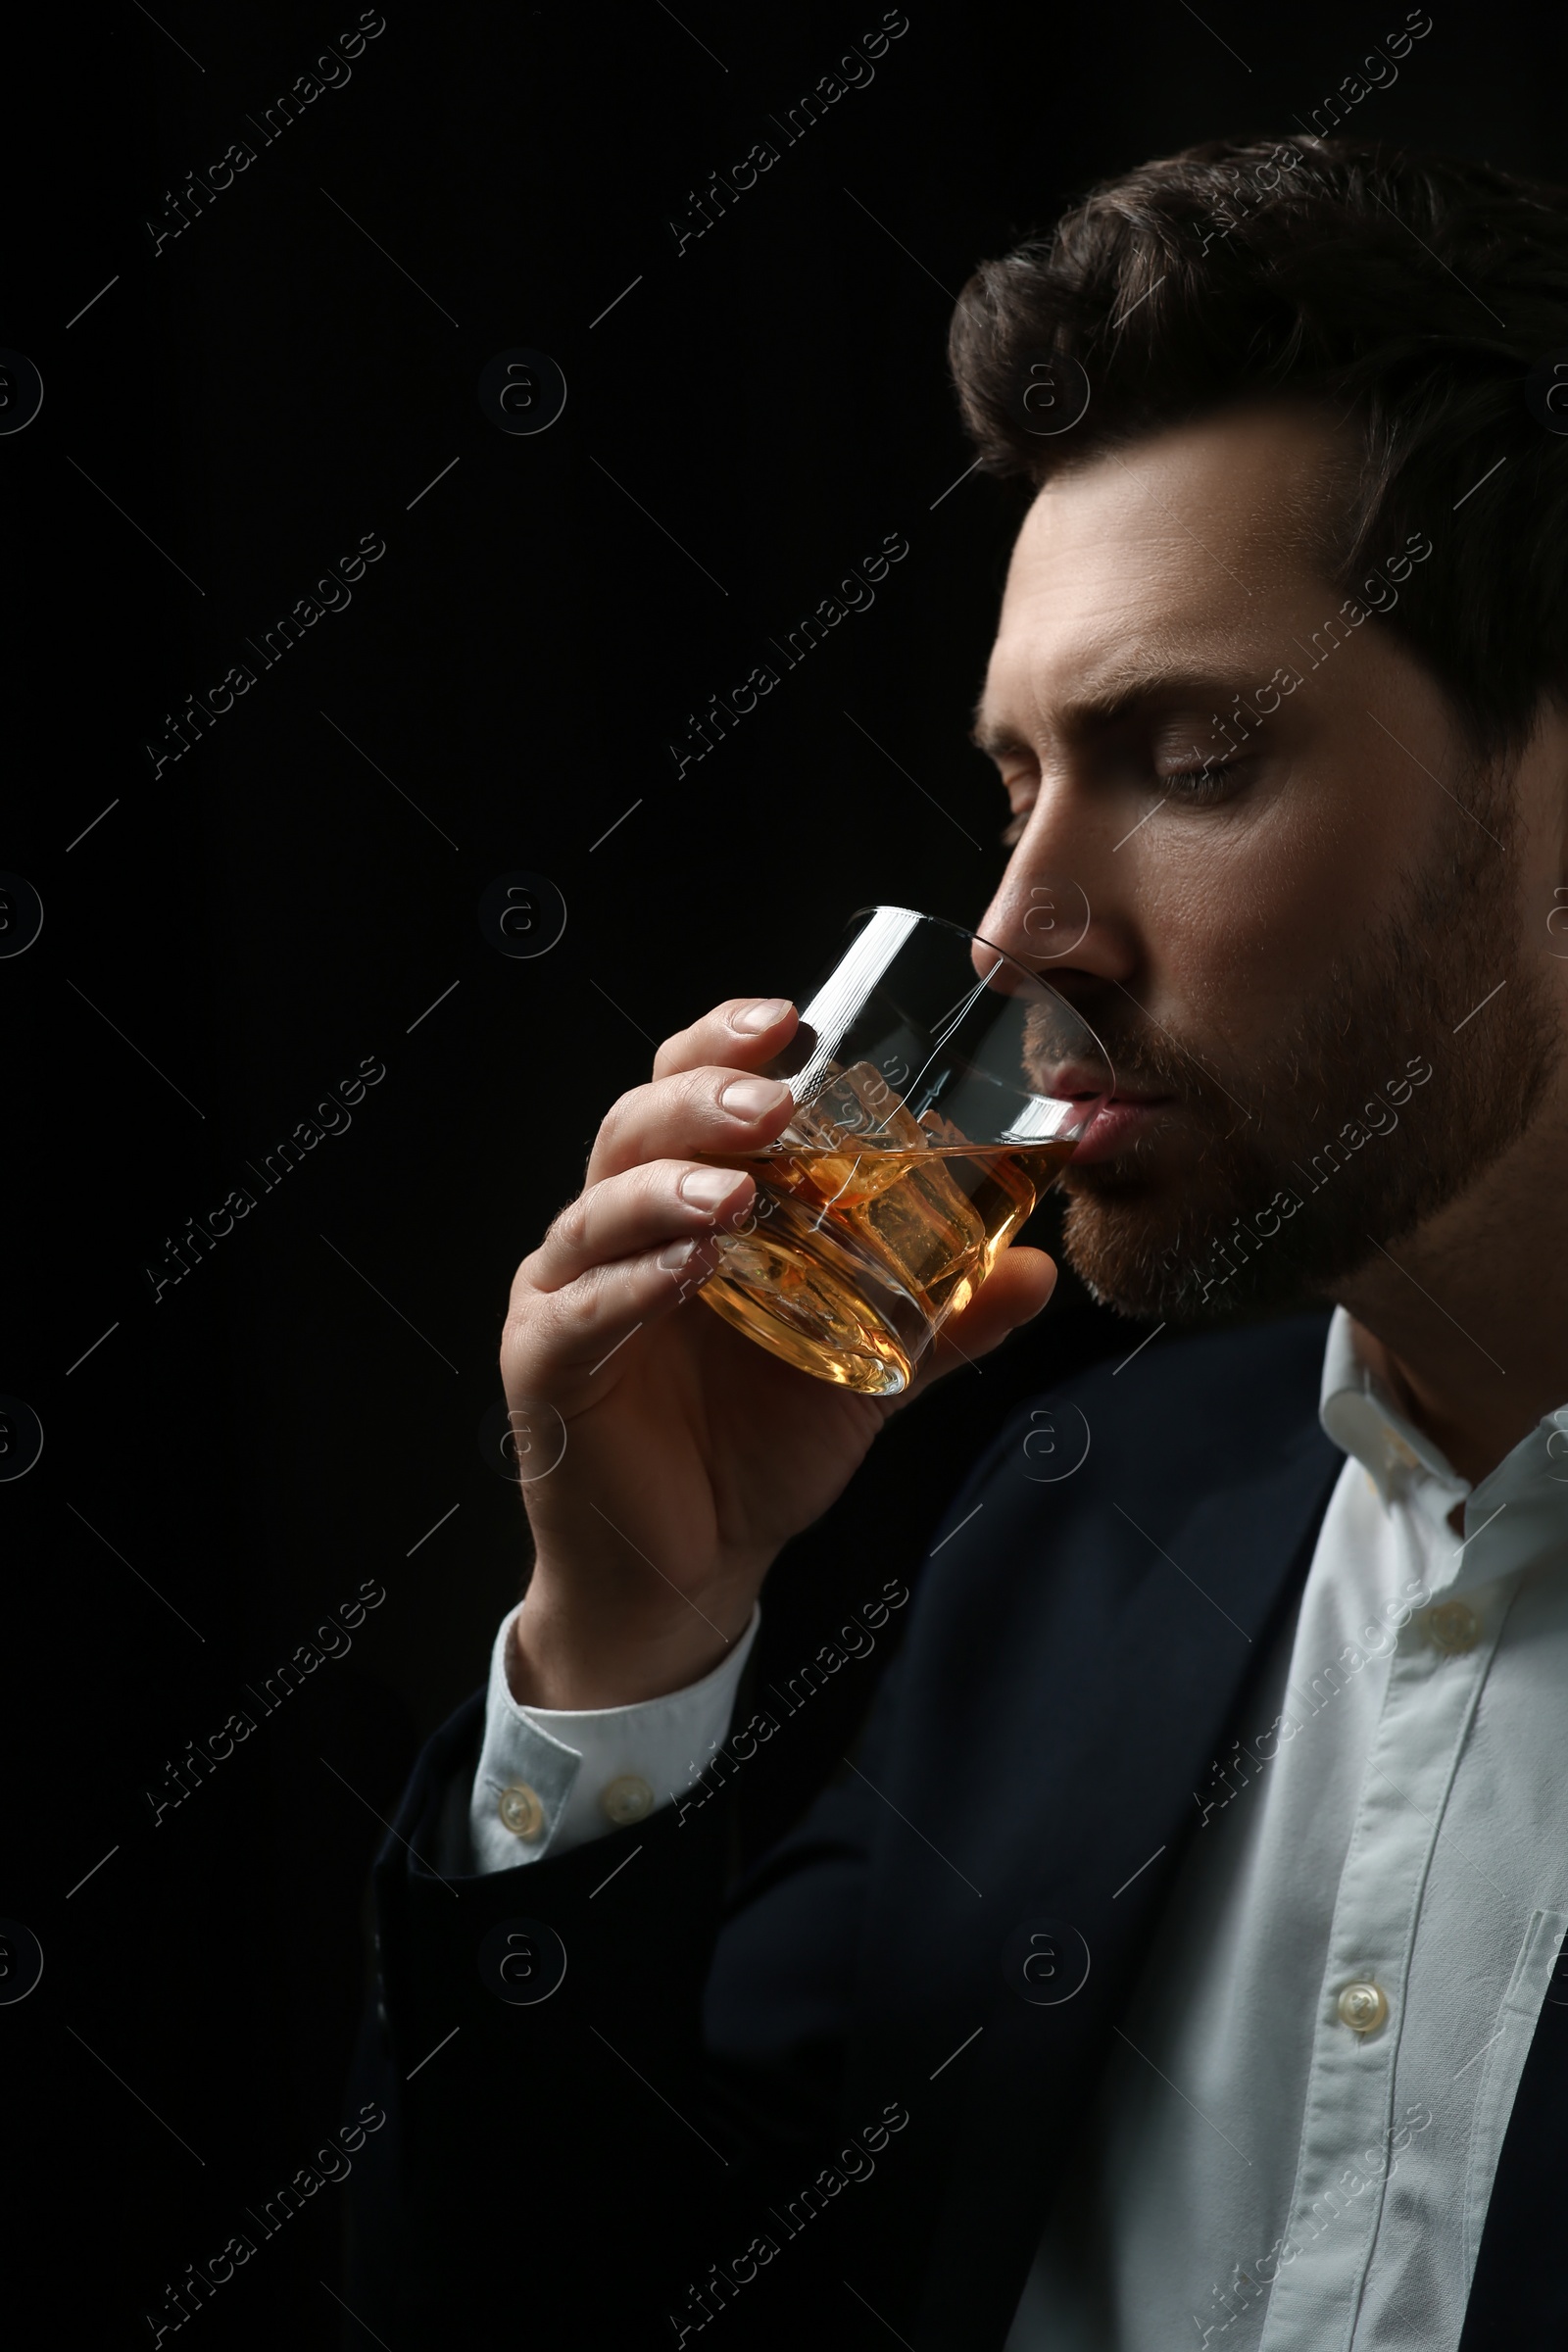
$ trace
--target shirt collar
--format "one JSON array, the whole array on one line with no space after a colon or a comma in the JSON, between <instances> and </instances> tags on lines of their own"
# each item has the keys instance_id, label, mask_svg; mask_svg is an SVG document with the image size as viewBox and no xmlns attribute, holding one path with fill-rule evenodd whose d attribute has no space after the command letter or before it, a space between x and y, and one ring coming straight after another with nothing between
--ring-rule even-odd
<instances>
[{"instance_id":1,"label":"shirt collar","mask_svg":"<svg viewBox=\"0 0 1568 2352\"><path fill-rule=\"evenodd\" d=\"M1456 1471L1434 1440L1408 1418L1359 1352L1352 1318L1342 1306L1334 1311L1327 1338L1319 1406L1320 1423L1330 1440L1364 1465L1385 1506L1399 1503L1415 1510L1451 1538L1447 1514L1462 1501L1464 1540L1454 1545L1454 1574L1444 1590L1452 1592L1518 1572L1553 1551L1568 1551L1568 1404L1545 1416L1476 1487Z\"/></svg>"}]
</instances>

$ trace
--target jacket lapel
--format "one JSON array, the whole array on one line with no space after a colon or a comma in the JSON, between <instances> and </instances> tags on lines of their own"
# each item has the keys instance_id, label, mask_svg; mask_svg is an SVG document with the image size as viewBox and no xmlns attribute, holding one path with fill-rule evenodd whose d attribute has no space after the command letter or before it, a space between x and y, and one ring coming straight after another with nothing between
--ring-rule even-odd
<instances>
[{"instance_id":1,"label":"jacket lapel","mask_svg":"<svg viewBox=\"0 0 1568 2352\"><path fill-rule=\"evenodd\" d=\"M1568 2171L1568 1961L1559 1956L1539 2016L1506 2129L1489 2203L1458 2352L1514 2352L1521 2346L1559 2345L1568 2340L1568 2274L1559 2240L1561 2185Z\"/></svg>"},{"instance_id":2,"label":"jacket lapel","mask_svg":"<svg viewBox=\"0 0 1568 2352\"><path fill-rule=\"evenodd\" d=\"M1210 1490L1173 1516L1169 1497L1123 1485L1121 1512L1102 1494L1080 1517L1064 1578L1087 1579L1102 1621L1096 1652L1039 1657L1042 1687L1058 1695L1040 1732L1037 1786L1011 1807L1009 1849L988 1873L983 1915L968 1926L974 2009L986 2026L964 2070L915 2335L920 2352L989 2352L1004 2342L1064 2158L1071 2152L1114 2025L1124 2007L1200 1810L1194 1800L1223 1751L1252 1677L1299 1591L1343 1457L1312 1421L1262 1471ZM1003 1944L1036 1919L1055 1923L1082 1937L1089 1976L1073 1996L1051 2007L1029 2003L1003 1977ZM1057 1940L1064 1977L1079 1949L1068 1936ZM1075 1636L1082 1641L1083 1585L1074 1592Z\"/></svg>"}]
</instances>

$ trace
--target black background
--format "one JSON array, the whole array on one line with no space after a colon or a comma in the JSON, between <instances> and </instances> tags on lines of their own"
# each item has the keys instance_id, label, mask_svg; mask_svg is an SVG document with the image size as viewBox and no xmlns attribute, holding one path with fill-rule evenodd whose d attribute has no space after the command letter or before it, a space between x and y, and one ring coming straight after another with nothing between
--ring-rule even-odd
<instances>
[{"instance_id":1,"label":"black background","mask_svg":"<svg viewBox=\"0 0 1568 2352\"><path fill-rule=\"evenodd\" d=\"M478 1681L524 1562L519 1505L479 1456L510 1273L576 1182L602 1109L647 1072L653 1042L722 995L805 989L856 906L881 898L974 921L1002 865L997 783L965 741L1016 510L968 466L942 358L951 299L977 259L1003 250L1095 178L1203 136L1296 130L1404 10L960 8L917 0L873 75L790 146L774 124L883 12L702 6L389 7L351 74L268 145L253 122L359 12L125 5L12 28L1 340L42 369L44 409L0 450L12 675L2 864L42 893L44 932L1 971L13 1184L1 1388L42 1417L43 1458L0 1496L6 1555L4 1912L42 1939L44 1980L1 2019L17 2295L35 2292L81 2341L152 2341L144 2318L335 2130L363 1970L364 1873L418 1742ZM770 1588L760 1670L791 1673L888 1574L909 1575L964 1466L1017 1396L1140 1339L1066 1280L1039 1326L896 1422L843 1503L788 1556ZM1438 4L1432 29L1352 125L1566 179L1560 39L1523 7ZM340 2191L330 2186L191 2323L212 2342L336 2341ZM684 775L667 747L890 532L910 545L876 596ZM368 1578L387 1595L334 1658L156 1827L147 1791ZM751 1776L745 1833L754 1847L790 1819L840 1748L888 1654L885 1642ZM535 961L503 958L476 921L485 885L514 868L549 876L567 902L565 935ZM479 409L480 368L517 345L554 356L569 398L548 433L507 436ZM387 543L349 604L265 670L245 648L370 532ZM247 1171L368 1056L387 1074L273 1193ZM155 1303L167 1243L239 1185L257 1207ZM155 775L167 718L244 660L256 686ZM679 253L694 192L765 137L779 162ZM257 160L154 254L168 199L239 138ZM475 2261L532 2260L519 2130L519 2239ZM585 2227L602 2236L627 2184L609 2180Z\"/></svg>"}]
</instances>

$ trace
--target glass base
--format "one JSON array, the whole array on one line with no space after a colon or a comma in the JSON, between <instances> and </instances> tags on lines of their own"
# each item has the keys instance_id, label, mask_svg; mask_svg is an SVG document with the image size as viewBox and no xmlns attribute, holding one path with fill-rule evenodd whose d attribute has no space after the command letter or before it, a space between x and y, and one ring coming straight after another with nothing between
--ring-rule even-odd
<instances>
[{"instance_id":1,"label":"glass base","mask_svg":"<svg viewBox=\"0 0 1568 2352\"><path fill-rule=\"evenodd\" d=\"M908 1385L932 1335L932 1324L913 1298L873 1256L851 1249L792 1201L780 1198L751 1235L720 1241L718 1267L695 1296L768 1351L814 1377L868 1395L900 1395Z\"/></svg>"}]
</instances>

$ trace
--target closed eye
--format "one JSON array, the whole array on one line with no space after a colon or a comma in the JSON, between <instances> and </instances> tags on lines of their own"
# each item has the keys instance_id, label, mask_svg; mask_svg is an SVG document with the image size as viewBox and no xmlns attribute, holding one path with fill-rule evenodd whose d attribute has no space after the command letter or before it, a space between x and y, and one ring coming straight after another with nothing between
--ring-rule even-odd
<instances>
[{"instance_id":1,"label":"closed eye","mask_svg":"<svg viewBox=\"0 0 1568 2352\"><path fill-rule=\"evenodd\" d=\"M1189 807L1213 806L1229 798L1240 789L1244 774L1253 763L1245 757L1222 761L1207 761L1198 767L1170 772L1158 777L1166 799L1172 798Z\"/></svg>"},{"instance_id":2,"label":"closed eye","mask_svg":"<svg viewBox=\"0 0 1568 2352\"><path fill-rule=\"evenodd\" d=\"M1216 806L1238 793L1253 760L1244 755L1224 760L1210 760L1191 768L1166 772L1155 770L1148 778L1151 788L1157 790L1161 800L1196 808ZM1011 849L1022 839L1033 810L1033 804L1015 813L998 837L1002 846Z\"/></svg>"}]
</instances>

